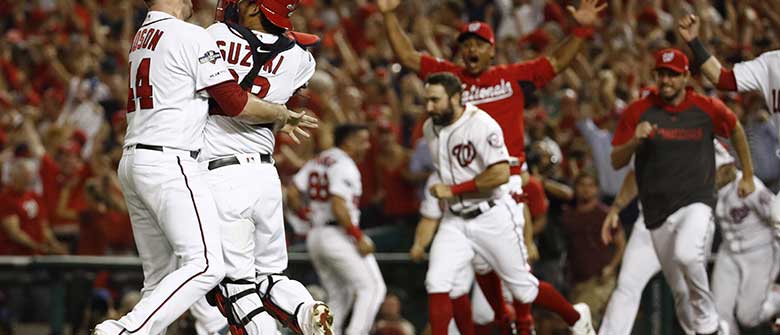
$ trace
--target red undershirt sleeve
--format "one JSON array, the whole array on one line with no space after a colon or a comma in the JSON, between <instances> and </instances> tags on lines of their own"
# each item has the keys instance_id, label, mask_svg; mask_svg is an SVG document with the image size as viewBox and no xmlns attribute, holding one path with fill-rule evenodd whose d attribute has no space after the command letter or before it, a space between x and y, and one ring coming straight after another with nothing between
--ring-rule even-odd
<instances>
[{"instance_id":1,"label":"red undershirt sleeve","mask_svg":"<svg viewBox=\"0 0 780 335\"><path fill-rule=\"evenodd\" d=\"M720 90L737 91L737 87L736 78L734 74L733 70L722 67L718 82L715 86Z\"/></svg>"},{"instance_id":2,"label":"red undershirt sleeve","mask_svg":"<svg viewBox=\"0 0 780 335\"><path fill-rule=\"evenodd\" d=\"M209 94L217 103L219 111L212 107L211 113L216 114L229 116L233 117L238 115L242 112L248 101L248 95L235 81L227 81L206 88L206 90Z\"/></svg>"}]
</instances>

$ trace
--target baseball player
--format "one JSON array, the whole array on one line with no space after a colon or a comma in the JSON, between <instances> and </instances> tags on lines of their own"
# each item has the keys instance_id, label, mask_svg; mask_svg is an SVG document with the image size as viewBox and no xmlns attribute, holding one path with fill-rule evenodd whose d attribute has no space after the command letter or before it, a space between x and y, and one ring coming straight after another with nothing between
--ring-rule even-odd
<instances>
[{"instance_id":1,"label":"baseball player","mask_svg":"<svg viewBox=\"0 0 780 335\"><path fill-rule=\"evenodd\" d=\"M714 135L732 137L745 172L739 183L740 196L746 196L753 192L752 165L743 129L732 112L719 100L702 96L685 86L690 76L687 55L676 49L664 49L656 53L655 69L657 92L653 92L629 105L622 115L613 138L612 164L615 169L626 166L634 155L637 184L646 226L649 230L665 277L673 291L677 308L683 308L682 292L688 292L694 315L694 331L698 334L711 334L718 330L718 316L710 290L706 269L706 254L714 229L712 207L714 203Z\"/></svg>"},{"instance_id":2,"label":"baseball player","mask_svg":"<svg viewBox=\"0 0 780 335\"><path fill-rule=\"evenodd\" d=\"M334 147L324 151L304 165L294 177L289 197L290 209L298 211L301 207L301 195L305 194L309 201L311 229L307 238L307 246L315 269L328 294L330 307L335 315L333 333L338 335L346 325L345 335L364 335L369 333L373 322L386 293L386 287L376 259L372 254L374 250L373 241L359 229L360 212L357 205L362 192L361 176L356 163L363 160L369 147L369 130L363 125L345 124L336 127L334 131ZM351 317L348 321L343 317L349 314L351 307Z\"/></svg>"},{"instance_id":3,"label":"baseball player","mask_svg":"<svg viewBox=\"0 0 780 335\"><path fill-rule=\"evenodd\" d=\"M191 1L167 0L146 0L150 11L135 36L129 54L128 127L118 173L130 216L135 240L144 271L144 286L141 300L129 313L118 320L106 320L94 329L93 334L160 334L188 308L221 281L226 272L220 242L220 223L211 193L204 181L204 171L196 161L203 143L203 134L208 112L208 96L214 97L225 113L252 123L274 123L304 127L316 125L316 119L288 111L284 106L265 102L244 92L233 80L218 52L217 45L204 29L185 22L193 14Z\"/></svg>"},{"instance_id":4,"label":"baseball player","mask_svg":"<svg viewBox=\"0 0 780 335\"><path fill-rule=\"evenodd\" d=\"M449 323L449 334L487 334L492 332L491 324L494 320L494 313L478 285L475 285L474 274L475 268L486 266L484 260L476 254L474 260L465 268L461 269L454 282L453 287L449 294L453 309L454 322ZM443 212L438 200L429 192L425 193L420 205L420 212L421 218L417 226L413 245L409 251L410 259L416 262L423 261L425 254L425 250L433 240ZM440 182L437 174L431 174L426 183L425 190ZM456 244L450 248L470 247ZM472 289L469 302L468 289ZM508 300L511 301L511 294L509 294ZM470 328L473 320L473 329ZM506 296L510 292L504 292Z\"/></svg>"},{"instance_id":5,"label":"baseball player","mask_svg":"<svg viewBox=\"0 0 780 335\"><path fill-rule=\"evenodd\" d=\"M764 97L767 107L775 117L775 124L780 134L780 50L774 50L762 54L757 58L735 64L734 69L729 69L721 65L717 58L709 53L698 37L700 26L699 17L691 14L680 19L678 23L678 31L693 52L695 64L700 65L701 71L708 80L716 85L719 90L744 92L749 91L760 91ZM771 217L774 222L780 222L780 196L777 196L771 204Z\"/></svg>"},{"instance_id":6,"label":"baseball player","mask_svg":"<svg viewBox=\"0 0 780 335\"><path fill-rule=\"evenodd\" d=\"M201 158L208 170L206 180L214 196L222 223L223 250L227 269L226 277L215 296L211 297L227 317L233 335L244 334L276 333L276 324L271 315L298 334L324 334L330 331L332 317L327 306L314 300L302 284L281 274L287 267L286 242L282 212L282 196L280 180L272 159L275 137L273 124L252 124L221 115L210 115L205 128L205 147ZM214 38L228 69L247 91L269 102L284 104L314 73L315 63L312 55L285 35L291 24L289 18L297 7L297 0L248 1L225 3L225 22L212 24L207 30Z\"/></svg>"},{"instance_id":7,"label":"baseball player","mask_svg":"<svg viewBox=\"0 0 780 335\"><path fill-rule=\"evenodd\" d=\"M621 264L617 285L610 297L599 331L599 335L630 335L640 303L642 291L653 276L662 269L652 243L650 232L645 225L641 210L634 224ZM617 228L619 221L619 214L637 195L635 172L631 169L625 176L618 194L612 204L602 227L602 239L605 243L610 243L613 235L611 231ZM694 335L692 319L692 312L690 304L681 303L676 310L678 320L685 334ZM678 299L688 301L687 292L682 291Z\"/></svg>"},{"instance_id":8,"label":"baseball player","mask_svg":"<svg viewBox=\"0 0 780 335\"><path fill-rule=\"evenodd\" d=\"M429 268L426 278L426 288L429 294L429 317L433 335L446 334L449 321L452 317L452 305L449 298L459 271L470 264L475 255L479 255L499 276L507 285L515 301L515 305L534 303L551 310L547 302L554 301L558 309L569 310L561 315L575 334L594 334L587 305L581 304L571 306L555 289L540 290L540 283L529 271L522 239L522 226L523 214L506 188L502 187L509 179L509 156L500 127L489 115L471 104L461 105L462 84L454 74L444 72L430 75L426 80L425 92L426 110L430 117L423 128L440 182L430 188L431 195L447 203L448 210L441 219L441 226L431 247Z\"/></svg>"},{"instance_id":9,"label":"baseball player","mask_svg":"<svg viewBox=\"0 0 780 335\"><path fill-rule=\"evenodd\" d=\"M723 236L714 266L712 285L714 298L720 317L727 326L724 333L730 335L740 334L738 323L747 327L755 327L776 315L780 310L780 292L773 289L773 283L780 269L780 246L778 242L777 227L770 220L770 204L774 195L757 177L753 176L756 191L744 198L738 195L738 180L742 179L743 173L737 169L733 157L721 146L716 152L718 199L715 214Z\"/></svg>"},{"instance_id":10,"label":"baseball player","mask_svg":"<svg viewBox=\"0 0 780 335\"><path fill-rule=\"evenodd\" d=\"M598 6L598 0L582 0L578 9L566 7L580 26L573 29L572 35L549 54L530 61L508 65L490 66L495 53L495 38L491 27L483 22L474 22L464 25L458 38L463 66L423 54L415 49L410 39L406 35L393 11L397 8L401 0L378 0L377 4L384 17L384 22L390 44L400 63L406 68L416 72L423 78L433 73L442 72L449 72L458 76L464 85L462 104L471 103L483 110L496 120L502 128L509 152L514 162L510 168L510 179L507 186L518 200L522 193L522 167L525 160L524 149L524 139L523 110L527 96L545 85L568 66L593 32L592 27L598 18L599 14L608 5L604 4ZM478 281L495 311L498 320L507 320L504 312L500 282L493 271L487 274L478 276ZM526 305L517 310L518 320L530 319L530 306ZM518 201L517 206L523 205Z\"/></svg>"},{"instance_id":11,"label":"baseball player","mask_svg":"<svg viewBox=\"0 0 780 335\"><path fill-rule=\"evenodd\" d=\"M770 226L764 223L757 227L745 229L740 226L729 227L723 223L732 220L724 217L733 212L742 217L741 209L733 210L735 205L744 210L749 207L744 204L763 195L764 205L761 209L767 218L768 202L771 197L761 183L757 181L757 190L747 198L741 200L736 193L736 186L732 181L739 178L738 174L733 173L734 159L720 143L715 140L716 184L720 188L716 215L724 231L730 231L724 235L728 242L721 247L713 274L713 295L721 317L721 328L725 334L739 333L733 316L737 290L743 291L747 287L760 292L760 296L748 298L749 294L739 294L744 311L751 309L743 325L756 326L758 320L764 321L770 316L774 315L777 307L777 293L760 289L769 287L766 281L776 276L763 273L754 276L755 271L741 271L733 267L735 255L726 245L732 245L739 250L746 239L751 244L757 241L774 242ZM599 332L600 335L625 335L630 334L641 297L642 290L647 283L661 268L651 242L651 238L640 213L632 232L622 264L618 286L611 297L608 309ZM627 174L603 227L602 236L606 244L610 241L609 229L618 225L618 212L637 195L633 170ZM691 308L687 308L677 315L686 334L692 334ZM771 266L759 270L765 271L777 271L777 257L771 253L762 257L774 260ZM769 243L753 249L762 249L767 254L776 244ZM740 283L741 273L749 273L751 278ZM716 265L727 260L730 267ZM764 316L758 316L760 308L764 308ZM730 184L729 193L724 188L725 184ZM735 233L735 227L745 231ZM744 220L756 217L749 215ZM729 282L726 286L722 282Z\"/></svg>"},{"instance_id":12,"label":"baseball player","mask_svg":"<svg viewBox=\"0 0 780 335\"><path fill-rule=\"evenodd\" d=\"M446 240L446 235L461 235L461 233L451 225L442 226L437 234L437 228L443 215L443 211L438 200L429 192L425 192L420 208L421 218L417 226L414 242L410 252L410 258L414 261L419 261L423 259L426 247L441 234L438 244L450 243L446 248L439 247L435 250L442 250L446 249L457 254L463 254L470 258L475 256L471 247L467 244L453 243ZM456 269L458 274L453 279L452 289L448 292L452 308L452 315L461 335L475 334L475 327L472 317L472 306L468 294L474 283L474 271L471 263L467 263L460 269ZM430 189L433 185L441 183L438 174L431 174L426 183L425 190ZM429 305L430 313L435 313L433 306ZM449 233L450 228L455 230ZM436 256L438 260L442 256ZM430 265L429 270L434 267Z\"/></svg>"}]
</instances>

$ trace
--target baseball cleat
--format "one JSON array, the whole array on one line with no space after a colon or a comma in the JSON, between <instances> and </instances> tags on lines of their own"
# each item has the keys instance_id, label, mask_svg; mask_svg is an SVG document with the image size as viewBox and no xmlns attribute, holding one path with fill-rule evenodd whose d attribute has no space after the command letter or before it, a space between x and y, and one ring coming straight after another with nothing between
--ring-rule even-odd
<instances>
[{"instance_id":1,"label":"baseball cleat","mask_svg":"<svg viewBox=\"0 0 780 335\"><path fill-rule=\"evenodd\" d=\"M574 335L596 335L596 333L592 326L590 309L585 303L579 303L572 306L579 313L580 317L574 325L570 329Z\"/></svg>"},{"instance_id":2,"label":"baseball cleat","mask_svg":"<svg viewBox=\"0 0 780 335\"><path fill-rule=\"evenodd\" d=\"M318 303L313 306L312 311L312 326L313 330L312 334L317 335L333 335L333 316L329 308L326 304L322 303Z\"/></svg>"}]
</instances>

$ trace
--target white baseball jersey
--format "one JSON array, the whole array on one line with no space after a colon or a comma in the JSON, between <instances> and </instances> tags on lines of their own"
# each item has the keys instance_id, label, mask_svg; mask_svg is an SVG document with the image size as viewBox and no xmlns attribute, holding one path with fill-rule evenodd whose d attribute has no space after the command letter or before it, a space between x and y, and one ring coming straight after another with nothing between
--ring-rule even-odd
<instances>
[{"instance_id":1,"label":"white baseball jersey","mask_svg":"<svg viewBox=\"0 0 780 335\"><path fill-rule=\"evenodd\" d=\"M774 196L758 178L754 176L755 191L744 198L740 198L737 191L742 172L738 170L736 179L718 191L718 201L715 213L722 231L725 245L733 252L747 251L757 247L772 243L775 239L774 231L770 223L770 204Z\"/></svg>"},{"instance_id":2,"label":"white baseball jersey","mask_svg":"<svg viewBox=\"0 0 780 335\"><path fill-rule=\"evenodd\" d=\"M347 204L353 224L357 226L359 222L360 212L357 205L362 194L361 174L355 162L340 148L332 148L323 152L316 158L307 162L294 177L293 181L296 187L307 195L310 201L311 217L310 221L314 227L323 226L336 219L331 210L330 196L335 195L344 199Z\"/></svg>"},{"instance_id":3,"label":"white baseball jersey","mask_svg":"<svg viewBox=\"0 0 780 335\"><path fill-rule=\"evenodd\" d=\"M427 120L424 126L424 133L430 149L436 169L442 182L451 185L462 183L473 179L491 165L509 160L509 154L504 142L503 134L497 122L485 112L471 104L466 104L465 109L462 116L452 124L442 127L433 125L432 120ZM488 199L497 199L506 193L506 189L498 187L489 193L466 198L462 196L448 204L453 211L461 211Z\"/></svg>"},{"instance_id":4,"label":"white baseball jersey","mask_svg":"<svg viewBox=\"0 0 780 335\"><path fill-rule=\"evenodd\" d=\"M760 91L763 95L768 109L775 118L775 123L780 133L780 50L765 52L755 59L735 64L733 70L736 80L738 92L753 91Z\"/></svg>"},{"instance_id":5,"label":"white baseball jersey","mask_svg":"<svg viewBox=\"0 0 780 335\"><path fill-rule=\"evenodd\" d=\"M297 89L305 85L315 71L315 60L311 54L296 44L291 48L280 53L261 68L249 91L265 101L284 105ZM207 159L239 153L273 153L275 138L272 130L264 127L254 126L226 116L213 115L208 118L205 130L206 140L203 158ZM206 29L216 40L220 52L234 78L240 83L253 67L253 58L249 43L237 32L232 30L225 23L216 23ZM262 43L274 43L279 38L274 35L253 31Z\"/></svg>"},{"instance_id":6,"label":"white baseball jersey","mask_svg":"<svg viewBox=\"0 0 780 335\"><path fill-rule=\"evenodd\" d=\"M203 28L183 21L163 12L149 11L146 19L134 37L129 54L129 86L127 112L128 127L124 143L125 147L139 144L157 145L193 151L200 150L203 145L203 130L206 122L208 111L207 93L203 90L209 87L233 79L220 56L216 43Z\"/></svg>"}]
</instances>

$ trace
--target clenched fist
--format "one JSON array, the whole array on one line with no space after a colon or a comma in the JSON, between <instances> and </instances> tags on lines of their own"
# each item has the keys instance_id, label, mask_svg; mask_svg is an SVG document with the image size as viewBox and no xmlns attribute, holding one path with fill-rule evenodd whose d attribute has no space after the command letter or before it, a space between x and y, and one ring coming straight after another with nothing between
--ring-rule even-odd
<instances>
[{"instance_id":1,"label":"clenched fist","mask_svg":"<svg viewBox=\"0 0 780 335\"><path fill-rule=\"evenodd\" d=\"M683 17L678 20L678 31L681 36L686 42L690 42L698 37L699 34L700 22L699 18L696 15L690 14Z\"/></svg>"},{"instance_id":2,"label":"clenched fist","mask_svg":"<svg viewBox=\"0 0 780 335\"><path fill-rule=\"evenodd\" d=\"M634 138L639 141L649 137L656 129L657 131L657 125L652 124L646 121L642 121L636 128Z\"/></svg>"}]
</instances>

